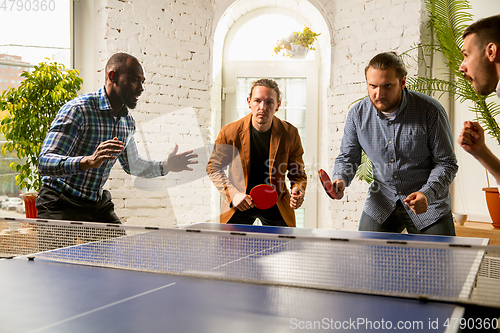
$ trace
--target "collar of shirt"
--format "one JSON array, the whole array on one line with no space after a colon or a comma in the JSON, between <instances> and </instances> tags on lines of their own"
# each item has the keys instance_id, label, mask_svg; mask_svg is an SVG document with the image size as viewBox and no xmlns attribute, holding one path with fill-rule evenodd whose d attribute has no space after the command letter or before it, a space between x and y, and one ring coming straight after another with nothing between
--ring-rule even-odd
<instances>
[{"instance_id":1,"label":"collar of shirt","mask_svg":"<svg viewBox=\"0 0 500 333\"><path fill-rule=\"evenodd\" d=\"M382 112L382 113L385 117L385 118L390 120L394 120L395 116L396 116L397 110L396 110L392 112Z\"/></svg>"},{"instance_id":2,"label":"collar of shirt","mask_svg":"<svg viewBox=\"0 0 500 333\"><path fill-rule=\"evenodd\" d=\"M499 98L500 98L500 79L499 81L496 88L496 93Z\"/></svg>"}]
</instances>

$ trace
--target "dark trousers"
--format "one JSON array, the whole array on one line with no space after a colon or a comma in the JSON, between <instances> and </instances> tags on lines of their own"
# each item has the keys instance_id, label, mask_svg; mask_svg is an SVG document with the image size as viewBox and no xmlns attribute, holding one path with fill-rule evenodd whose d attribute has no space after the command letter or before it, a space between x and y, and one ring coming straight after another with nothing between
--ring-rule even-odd
<instances>
[{"instance_id":1,"label":"dark trousers","mask_svg":"<svg viewBox=\"0 0 500 333\"><path fill-rule=\"evenodd\" d=\"M62 193L47 186L43 185L36 200L37 218L44 219L66 220L75 221L114 223L122 223L114 211L114 205L109 191L104 190L101 200L96 202L77 198L68 194Z\"/></svg>"},{"instance_id":2,"label":"dark trousers","mask_svg":"<svg viewBox=\"0 0 500 333\"><path fill-rule=\"evenodd\" d=\"M58 191L43 185L36 200L37 214L37 219L95 222L102 222L108 224L122 224L114 211L114 205L111 200L111 195L108 190L104 190L101 200L97 202L86 201ZM125 232L121 229L99 228L75 225L68 226L52 224L40 224L38 228L39 242L39 251L45 251L90 242L98 241L117 237L124 236Z\"/></svg>"},{"instance_id":3,"label":"dark trousers","mask_svg":"<svg viewBox=\"0 0 500 333\"><path fill-rule=\"evenodd\" d=\"M245 211L241 211L237 210L236 211L231 218L227 223L230 224L241 224L250 225L254 223L257 217L262 223L262 225L269 226L282 226L287 227L286 223L280 213L277 205L275 205L269 209L263 210L259 209L255 207L249 209Z\"/></svg>"},{"instance_id":4,"label":"dark trousers","mask_svg":"<svg viewBox=\"0 0 500 333\"><path fill-rule=\"evenodd\" d=\"M362 213L358 229L360 231L371 231L384 232L401 233L405 228L409 234L429 234L434 235L455 236L455 230L451 211L447 213L431 225L421 230L417 229L400 200L398 200L395 209L382 225L380 224L364 212Z\"/></svg>"}]
</instances>

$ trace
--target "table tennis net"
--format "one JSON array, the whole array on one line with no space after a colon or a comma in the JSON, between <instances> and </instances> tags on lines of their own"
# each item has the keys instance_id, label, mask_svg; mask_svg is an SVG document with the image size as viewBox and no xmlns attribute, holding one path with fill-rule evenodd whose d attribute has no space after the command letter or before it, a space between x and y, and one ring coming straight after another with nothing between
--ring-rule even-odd
<instances>
[{"instance_id":1,"label":"table tennis net","mask_svg":"<svg viewBox=\"0 0 500 333\"><path fill-rule=\"evenodd\" d=\"M194 226L187 228L151 228L106 224L38 220L39 222L21 223L17 236L12 238L9 245L4 239L0 245L0 252L10 251L13 255L27 255L39 259L79 264L243 282L329 290L476 304L500 308L500 247L473 245L469 246L427 242L400 242L372 239L334 239L326 237L290 236L273 234L220 231L198 229Z\"/></svg>"}]
</instances>

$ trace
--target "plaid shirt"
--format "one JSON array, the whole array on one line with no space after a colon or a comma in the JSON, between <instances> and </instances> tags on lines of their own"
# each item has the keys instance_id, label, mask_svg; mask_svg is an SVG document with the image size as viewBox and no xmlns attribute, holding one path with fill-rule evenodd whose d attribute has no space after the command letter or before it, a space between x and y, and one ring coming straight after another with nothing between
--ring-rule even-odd
<instances>
[{"instance_id":1,"label":"plaid shirt","mask_svg":"<svg viewBox=\"0 0 500 333\"><path fill-rule=\"evenodd\" d=\"M92 155L100 143L117 137L124 143L125 149L117 158L126 173L148 178L162 176L161 162L143 159L138 154L137 147L133 136L135 132L135 122L126 105L120 112L119 117L115 117L104 87L95 92L80 96L66 103L58 112L44 141L38 161L38 172L43 176L42 183L52 188L86 200L97 201L102 197L103 187L116 160L105 161L101 167L82 171L79 168L80 161L83 157Z\"/></svg>"},{"instance_id":2,"label":"plaid shirt","mask_svg":"<svg viewBox=\"0 0 500 333\"><path fill-rule=\"evenodd\" d=\"M343 179L349 186L361 161L361 151L364 151L373 163L374 180L370 187L363 211L381 224L385 221L392 212L398 199L404 203L404 199L413 192L420 191L427 197L429 206L427 212L416 215L408 206L404 205L415 226L420 230L432 224L445 214L451 211L451 198L449 192L449 186L457 173L458 167L453 146L453 140L450 123L443 107L434 99L420 93L409 91L405 88L403 92L401 105L393 120L386 118L377 111L367 96L350 110L346 120L339 156L336 159L332 179Z\"/></svg>"}]
</instances>

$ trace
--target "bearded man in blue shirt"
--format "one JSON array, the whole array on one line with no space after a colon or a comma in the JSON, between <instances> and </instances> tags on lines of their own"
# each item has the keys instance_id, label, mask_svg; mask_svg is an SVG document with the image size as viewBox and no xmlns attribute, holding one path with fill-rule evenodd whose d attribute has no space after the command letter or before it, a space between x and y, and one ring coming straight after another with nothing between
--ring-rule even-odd
<instances>
[{"instance_id":1,"label":"bearded man in blue shirt","mask_svg":"<svg viewBox=\"0 0 500 333\"><path fill-rule=\"evenodd\" d=\"M387 52L379 54L372 58L365 70L369 96L358 103L349 112L346 121L339 155L336 159L332 177L337 199L342 199L345 188L351 184L361 160L363 150L373 163L373 182L370 186L362 215L359 224L359 231L402 232L405 228L408 233L422 234L455 235L451 209L449 186L459 170L454 152L451 127L445 111L438 101L428 96L408 90L405 86L407 71L401 60L395 53Z\"/></svg>"},{"instance_id":2,"label":"bearded man in blue shirt","mask_svg":"<svg viewBox=\"0 0 500 333\"><path fill-rule=\"evenodd\" d=\"M43 176L42 183L36 202L37 218L112 223L121 223L115 212L109 191L102 189L114 164L118 161L126 173L149 178L162 176L171 171L176 172L190 169L189 164L198 163L192 159L198 156L191 151L177 154L178 146L176 145L165 161L148 160L139 156L134 138L136 128L134 119L128 110L135 108L142 92L145 79L142 66L136 58L126 53L116 53L108 61L105 68L106 75L104 87L95 92L80 96L65 104L58 112L44 141L38 161L38 172Z\"/></svg>"}]
</instances>

